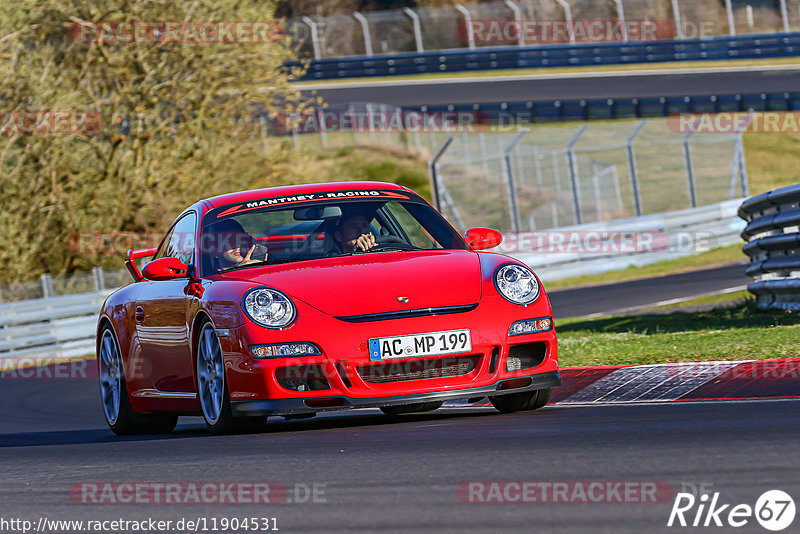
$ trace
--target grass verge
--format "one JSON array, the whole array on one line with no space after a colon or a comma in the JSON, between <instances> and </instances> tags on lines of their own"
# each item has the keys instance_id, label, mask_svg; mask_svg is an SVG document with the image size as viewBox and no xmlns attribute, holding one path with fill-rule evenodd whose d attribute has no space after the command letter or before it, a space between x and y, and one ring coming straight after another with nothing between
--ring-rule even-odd
<instances>
[{"instance_id":1,"label":"grass verge","mask_svg":"<svg viewBox=\"0 0 800 534\"><path fill-rule=\"evenodd\" d=\"M800 333L800 316L779 310L759 310L751 298L735 306L695 312L675 312L667 314L644 314L632 316L614 316L586 319L563 320L558 323L560 366L648 364L691 361L737 360L793 357L797 356L796 341Z\"/></svg>"}]
</instances>

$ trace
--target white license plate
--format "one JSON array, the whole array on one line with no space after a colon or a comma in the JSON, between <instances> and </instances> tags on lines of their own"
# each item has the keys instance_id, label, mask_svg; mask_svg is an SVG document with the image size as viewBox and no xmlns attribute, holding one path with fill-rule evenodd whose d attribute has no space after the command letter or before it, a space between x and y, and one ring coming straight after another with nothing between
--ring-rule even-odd
<instances>
[{"instance_id":1,"label":"white license plate","mask_svg":"<svg viewBox=\"0 0 800 534\"><path fill-rule=\"evenodd\" d=\"M369 346L370 360L375 361L402 358L420 357L436 355L471 352L471 332L467 329L377 338L369 339Z\"/></svg>"}]
</instances>

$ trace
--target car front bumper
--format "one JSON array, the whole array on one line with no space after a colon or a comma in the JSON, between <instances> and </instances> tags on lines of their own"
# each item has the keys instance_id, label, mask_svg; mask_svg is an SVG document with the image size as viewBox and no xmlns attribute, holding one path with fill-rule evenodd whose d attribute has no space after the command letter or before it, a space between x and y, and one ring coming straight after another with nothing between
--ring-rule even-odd
<instances>
[{"instance_id":1,"label":"car front bumper","mask_svg":"<svg viewBox=\"0 0 800 534\"><path fill-rule=\"evenodd\" d=\"M339 395L298 398L286 398L263 400L240 401L230 402L233 415L238 417L301 414L328 411L378 407L435 401L445 401L510 394L556 387L561 385L561 377L557 371L548 372L500 380L490 385L464 389L372 398L357 398ZM528 384L507 389L500 389L508 385L523 382L527 378L531 378Z\"/></svg>"}]
</instances>

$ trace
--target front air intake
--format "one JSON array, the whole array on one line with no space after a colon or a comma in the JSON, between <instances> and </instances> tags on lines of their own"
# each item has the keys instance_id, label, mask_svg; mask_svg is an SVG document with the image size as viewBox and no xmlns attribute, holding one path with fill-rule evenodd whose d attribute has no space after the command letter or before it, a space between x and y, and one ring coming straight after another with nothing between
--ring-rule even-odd
<instances>
[{"instance_id":1,"label":"front air intake","mask_svg":"<svg viewBox=\"0 0 800 534\"><path fill-rule=\"evenodd\" d=\"M545 359L547 352L547 346L545 342L536 342L511 346L507 360L507 371L512 372L535 367L541 364Z\"/></svg>"},{"instance_id":2,"label":"front air intake","mask_svg":"<svg viewBox=\"0 0 800 534\"><path fill-rule=\"evenodd\" d=\"M357 371L364 381L370 383L386 383L458 376L465 375L475 370L480 361L481 355L470 355L466 356L450 357L421 360L401 360L358 367Z\"/></svg>"}]
</instances>

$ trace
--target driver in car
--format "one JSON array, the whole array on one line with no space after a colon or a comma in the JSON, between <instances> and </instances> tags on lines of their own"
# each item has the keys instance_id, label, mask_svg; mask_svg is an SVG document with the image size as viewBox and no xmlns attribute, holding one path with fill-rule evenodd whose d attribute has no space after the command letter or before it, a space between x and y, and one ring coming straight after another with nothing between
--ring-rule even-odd
<instances>
[{"instance_id":1,"label":"driver in car","mask_svg":"<svg viewBox=\"0 0 800 534\"><path fill-rule=\"evenodd\" d=\"M216 238L216 244L219 255L218 261L220 269L226 269L254 263L260 263L267 260L268 256L266 248L259 244L257 240L243 229L239 222L229 219L216 224L212 227ZM255 253L264 255L261 259L252 257Z\"/></svg>"},{"instance_id":2,"label":"driver in car","mask_svg":"<svg viewBox=\"0 0 800 534\"><path fill-rule=\"evenodd\" d=\"M360 213L340 218L333 235L335 239L341 247L343 253L352 253L358 250L363 252L371 249L376 246L376 241L374 236L372 235L370 226L366 217Z\"/></svg>"}]
</instances>

